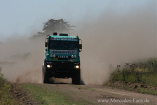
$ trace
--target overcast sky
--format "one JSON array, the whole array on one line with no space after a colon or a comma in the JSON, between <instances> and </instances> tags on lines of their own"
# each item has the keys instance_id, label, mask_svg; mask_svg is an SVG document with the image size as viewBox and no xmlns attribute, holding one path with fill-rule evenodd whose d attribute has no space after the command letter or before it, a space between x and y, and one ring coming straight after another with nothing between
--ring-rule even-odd
<instances>
[{"instance_id":1,"label":"overcast sky","mask_svg":"<svg viewBox=\"0 0 157 105\"><path fill-rule=\"evenodd\" d=\"M108 8L113 8L113 10L117 13L121 15L123 15L127 14L130 9L136 8L140 6L145 6L151 0L76 0L27 0L0 0L0 35L1 37L15 35L15 34L24 35L32 33L34 31L39 31L43 28L43 23L52 18L57 19L63 18L70 22L70 24L75 25L76 25L77 22L82 20L88 16L89 20L88 18L89 23L93 19L101 15L101 13L108 10Z\"/></svg>"}]
</instances>

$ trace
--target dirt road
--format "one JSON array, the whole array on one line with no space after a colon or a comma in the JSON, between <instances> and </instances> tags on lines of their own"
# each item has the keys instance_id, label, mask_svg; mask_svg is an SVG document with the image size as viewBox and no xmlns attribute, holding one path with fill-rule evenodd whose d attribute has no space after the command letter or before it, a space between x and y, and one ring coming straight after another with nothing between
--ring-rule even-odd
<instances>
[{"instance_id":1,"label":"dirt road","mask_svg":"<svg viewBox=\"0 0 157 105\"><path fill-rule=\"evenodd\" d=\"M114 89L110 87L91 85L76 85L61 83L57 83L55 84L19 84L22 89L22 90L27 91L27 92L33 101L34 103L29 102L29 103L30 104L41 104L68 105L137 105L135 104L140 105L138 104L145 105L156 105L157 101L157 96L149 95L145 94L135 93L123 90L115 89ZM20 97L22 96L21 94Z\"/></svg>"}]
</instances>

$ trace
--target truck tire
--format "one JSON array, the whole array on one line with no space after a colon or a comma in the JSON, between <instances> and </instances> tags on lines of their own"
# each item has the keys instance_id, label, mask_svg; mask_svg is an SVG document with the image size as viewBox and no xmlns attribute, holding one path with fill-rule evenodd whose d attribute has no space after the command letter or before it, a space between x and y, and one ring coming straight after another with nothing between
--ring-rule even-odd
<instances>
[{"instance_id":1,"label":"truck tire","mask_svg":"<svg viewBox=\"0 0 157 105\"><path fill-rule=\"evenodd\" d=\"M45 71L44 76L43 80L44 78L43 83L49 83L49 79L50 77L48 72L46 72Z\"/></svg>"},{"instance_id":2,"label":"truck tire","mask_svg":"<svg viewBox=\"0 0 157 105\"><path fill-rule=\"evenodd\" d=\"M79 85L80 83L80 70L74 70L72 78L72 84L74 84Z\"/></svg>"}]
</instances>

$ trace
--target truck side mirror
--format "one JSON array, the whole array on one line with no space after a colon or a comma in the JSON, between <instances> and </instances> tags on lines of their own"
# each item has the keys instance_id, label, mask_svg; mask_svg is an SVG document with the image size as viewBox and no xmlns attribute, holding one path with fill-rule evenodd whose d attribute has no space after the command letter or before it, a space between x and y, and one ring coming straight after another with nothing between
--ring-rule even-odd
<instances>
[{"instance_id":1,"label":"truck side mirror","mask_svg":"<svg viewBox=\"0 0 157 105\"><path fill-rule=\"evenodd\" d=\"M47 47L47 42L45 42L45 47Z\"/></svg>"},{"instance_id":2,"label":"truck side mirror","mask_svg":"<svg viewBox=\"0 0 157 105\"><path fill-rule=\"evenodd\" d=\"M79 44L79 49L82 49L82 44Z\"/></svg>"},{"instance_id":3,"label":"truck side mirror","mask_svg":"<svg viewBox=\"0 0 157 105\"><path fill-rule=\"evenodd\" d=\"M48 38L46 38L45 41L45 47L47 47Z\"/></svg>"},{"instance_id":4,"label":"truck side mirror","mask_svg":"<svg viewBox=\"0 0 157 105\"><path fill-rule=\"evenodd\" d=\"M79 39L79 44L80 42L79 47L79 52L83 51L82 50L82 41L83 40Z\"/></svg>"},{"instance_id":5,"label":"truck side mirror","mask_svg":"<svg viewBox=\"0 0 157 105\"><path fill-rule=\"evenodd\" d=\"M79 44L79 52L83 51L82 50L82 44Z\"/></svg>"}]
</instances>

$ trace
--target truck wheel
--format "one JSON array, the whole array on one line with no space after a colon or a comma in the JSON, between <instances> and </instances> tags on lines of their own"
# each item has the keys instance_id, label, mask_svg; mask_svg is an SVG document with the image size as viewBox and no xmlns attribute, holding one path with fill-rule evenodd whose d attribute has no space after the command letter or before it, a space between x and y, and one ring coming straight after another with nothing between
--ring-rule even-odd
<instances>
[{"instance_id":1,"label":"truck wheel","mask_svg":"<svg viewBox=\"0 0 157 105\"><path fill-rule=\"evenodd\" d=\"M79 85L80 83L80 70L75 70L73 73L72 80L72 84L76 84Z\"/></svg>"},{"instance_id":2,"label":"truck wheel","mask_svg":"<svg viewBox=\"0 0 157 105\"><path fill-rule=\"evenodd\" d=\"M43 82L45 83L49 83L49 79L50 77L48 72L45 72L44 74L44 78Z\"/></svg>"}]
</instances>

